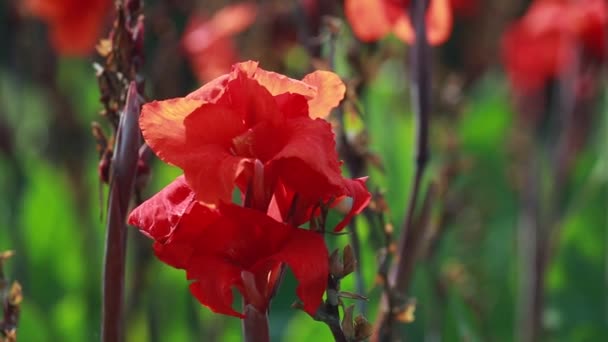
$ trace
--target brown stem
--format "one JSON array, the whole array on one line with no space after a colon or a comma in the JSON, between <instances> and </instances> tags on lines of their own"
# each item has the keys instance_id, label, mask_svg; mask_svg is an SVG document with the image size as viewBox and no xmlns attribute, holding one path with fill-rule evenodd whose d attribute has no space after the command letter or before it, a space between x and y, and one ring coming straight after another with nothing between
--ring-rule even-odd
<instances>
[{"instance_id":1,"label":"brown stem","mask_svg":"<svg viewBox=\"0 0 608 342\"><path fill-rule=\"evenodd\" d=\"M128 90L124 112L121 116L112 163L112 174L109 195L107 229L103 278L102 341L107 342L123 341L123 321L124 281L126 250L126 217L133 191L137 167L138 154L140 135L138 125L138 120L140 109L140 101L135 82L131 82Z\"/></svg>"},{"instance_id":2,"label":"brown stem","mask_svg":"<svg viewBox=\"0 0 608 342\"><path fill-rule=\"evenodd\" d=\"M253 305L244 302L244 306L243 310L245 317L242 321L242 329L245 342L266 342L270 341L269 328L269 324L267 312L263 313L259 312Z\"/></svg>"},{"instance_id":3,"label":"brown stem","mask_svg":"<svg viewBox=\"0 0 608 342\"><path fill-rule=\"evenodd\" d=\"M420 190L421 182L429 157L429 148L428 144L429 128L431 72L429 62L429 47L426 37L425 19L426 0L413 1L412 21L414 25L417 38L412 48L411 69L411 91L413 111L417 120L417 130L415 164L415 170L410 197L399 243L398 255L402 254L406 247L407 235L414 222L415 210ZM402 291L407 284L404 278L406 275L403 269L402 258L398 258L399 262L392 276L395 289Z\"/></svg>"},{"instance_id":4,"label":"brown stem","mask_svg":"<svg viewBox=\"0 0 608 342\"><path fill-rule=\"evenodd\" d=\"M387 296L405 296L409 282L411 272L407 259L403 257L407 248L408 234L413 227L416 206L423 176L429 157L429 148L428 144L431 84L431 73L429 61L430 49L426 38L425 15L427 4L427 0L414 0L411 4L411 16L416 38L411 50L411 74L410 85L413 111L415 115L417 124L416 129L417 135L416 139L415 168L414 176L405 218L402 228L398 247L397 264L393 269L389 277L389 292ZM378 320L373 339L377 341L392 341L392 314L393 308L386 308L388 301L383 299L381 306L381 316Z\"/></svg>"}]
</instances>

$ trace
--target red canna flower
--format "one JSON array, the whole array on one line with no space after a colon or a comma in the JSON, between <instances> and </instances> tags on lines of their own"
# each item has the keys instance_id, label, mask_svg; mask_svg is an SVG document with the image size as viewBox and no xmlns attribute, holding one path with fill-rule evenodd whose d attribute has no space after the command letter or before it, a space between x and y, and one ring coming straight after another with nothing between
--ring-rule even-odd
<instances>
[{"instance_id":1,"label":"red canna flower","mask_svg":"<svg viewBox=\"0 0 608 342\"><path fill-rule=\"evenodd\" d=\"M608 6L605 0L584 0L575 2L566 0L536 0L522 19L516 22L505 32L502 43L503 59L510 79L515 88L526 91L539 89L550 79L558 76L574 63L577 57L592 61L604 61L608 54Z\"/></svg>"},{"instance_id":2,"label":"red canna flower","mask_svg":"<svg viewBox=\"0 0 608 342\"><path fill-rule=\"evenodd\" d=\"M84 55L89 54L93 50L100 35L102 26L112 3L110 0L90 0L86 1L76 0L26 0L25 5L25 10L35 16L39 17L47 23L51 32L51 39L53 46L58 53L66 55Z\"/></svg>"},{"instance_id":3,"label":"red canna flower","mask_svg":"<svg viewBox=\"0 0 608 342\"><path fill-rule=\"evenodd\" d=\"M184 98L157 101L144 105L140 119L140 125L145 140L155 153L164 161L182 168L186 179L199 201L209 205L230 202L235 185L253 202L246 205L265 212L277 189L284 187L292 194L296 194L302 203L330 203L334 199L349 197L356 203L352 210L361 210L361 203L367 203L370 196L361 180L350 180L342 177L331 126L323 117L340 102L344 95L345 87L337 75L326 71L316 71L300 81L260 69L255 61L235 64L231 73L217 78ZM298 214L299 218L311 215ZM347 215L346 221L353 215Z\"/></svg>"},{"instance_id":4,"label":"red canna flower","mask_svg":"<svg viewBox=\"0 0 608 342\"><path fill-rule=\"evenodd\" d=\"M351 26L356 37L366 42L376 41L383 38L390 33L394 33L402 42L413 43L415 36L409 14L405 9L409 6L410 0L345 0L345 15ZM452 27L452 16L449 0L430 0L426 18L427 30L427 39L431 45L438 45L448 40Z\"/></svg>"},{"instance_id":5,"label":"red canna flower","mask_svg":"<svg viewBox=\"0 0 608 342\"><path fill-rule=\"evenodd\" d=\"M227 6L220 10L208 21L199 15L192 16L182 39L182 45L198 79L202 82L206 82L223 74L238 60L237 50L232 40L233 36L245 30L254 23L256 15L256 6L252 3L240 3Z\"/></svg>"},{"instance_id":6,"label":"red canna flower","mask_svg":"<svg viewBox=\"0 0 608 342\"><path fill-rule=\"evenodd\" d=\"M296 292L307 312L313 316L319 306L326 287L328 274L328 254L322 235L306 230L292 227L276 221L259 211L230 204L221 204L217 210L201 205L184 179L181 175L173 182L133 211L129 217L129 224L136 226L146 235L154 240L154 252L160 260L174 267L186 270L187 278L192 281L190 291L201 303L215 312L238 317L244 316L233 309L232 287L236 288L242 295L246 303L254 306L260 313L266 311L280 273L281 264L286 262L299 282Z\"/></svg>"}]
</instances>

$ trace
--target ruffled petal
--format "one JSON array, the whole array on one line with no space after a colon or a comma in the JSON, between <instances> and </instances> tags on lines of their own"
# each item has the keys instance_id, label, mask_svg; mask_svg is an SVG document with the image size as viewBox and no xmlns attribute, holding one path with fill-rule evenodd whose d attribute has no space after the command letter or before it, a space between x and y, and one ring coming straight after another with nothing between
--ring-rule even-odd
<instances>
[{"instance_id":1,"label":"ruffled petal","mask_svg":"<svg viewBox=\"0 0 608 342\"><path fill-rule=\"evenodd\" d=\"M183 215L191 204L194 202L194 194L186 182L183 176L180 176L156 194L144 202L130 213L128 219L128 223L139 228L142 233L151 238L158 241L163 242L170 238L171 235L180 222Z\"/></svg>"},{"instance_id":2,"label":"ruffled petal","mask_svg":"<svg viewBox=\"0 0 608 342\"><path fill-rule=\"evenodd\" d=\"M241 63L234 66L232 79L226 84L226 92L218 101L218 103L226 105L239 114L247 127L251 127L258 123L265 121L276 123L283 119L278 109L277 103L272 94L249 75L249 69L242 70L240 66L245 63Z\"/></svg>"},{"instance_id":3,"label":"ruffled petal","mask_svg":"<svg viewBox=\"0 0 608 342\"><path fill-rule=\"evenodd\" d=\"M163 101L153 101L143 105L139 121L143 136L146 142L155 153L164 161L170 163L174 163L178 156L189 150L186 145L186 128L184 124L185 118L192 113L204 103L204 101L185 98L177 98Z\"/></svg>"},{"instance_id":4,"label":"ruffled petal","mask_svg":"<svg viewBox=\"0 0 608 342\"><path fill-rule=\"evenodd\" d=\"M288 121L283 128L287 139L283 148L273 159L274 167L279 169L278 173L284 181L286 185L294 191L309 197L323 197L334 192L336 188L341 186L342 179L340 165L335 147L334 135L330 124L322 119L299 118Z\"/></svg>"},{"instance_id":5,"label":"ruffled petal","mask_svg":"<svg viewBox=\"0 0 608 342\"><path fill-rule=\"evenodd\" d=\"M274 260L285 262L289 266L298 282L296 292L303 304L306 312L314 316L320 304L327 285L328 273L328 252L323 238L320 234L306 230L297 228L286 227L288 230L288 235L281 245L281 249L277 251L270 257Z\"/></svg>"},{"instance_id":6,"label":"ruffled petal","mask_svg":"<svg viewBox=\"0 0 608 342\"><path fill-rule=\"evenodd\" d=\"M172 158L178 159L177 155L189 154L196 153L196 148L208 145L214 145L222 147L228 150L232 145L232 139L246 131L246 127L239 113L228 106L217 104L207 103L195 109L185 118L183 123L185 127L185 144L180 151L174 151ZM185 155L185 159L190 158Z\"/></svg>"},{"instance_id":7,"label":"ruffled petal","mask_svg":"<svg viewBox=\"0 0 608 342\"><path fill-rule=\"evenodd\" d=\"M327 284L328 270L328 254L323 237L317 233L302 229L292 227L276 221L264 214L257 211L232 205L222 205L219 210L226 216L244 224L248 223L252 228L246 229L241 225L239 240L247 240L246 245L237 244L245 249L238 249L240 253L239 259L246 255L248 262L255 261L248 269L263 272L262 277L256 276L257 279L267 278L267 272L273 268L270 260L287 263L299 283L296 291L298 296L302 301L307 312L313 316L320 304ZM264 285L257 283L260 292L268 294L269 286L274 285L268 283ZM226 237L232 235L228 233Z\"/></svg>"},{"instance_id":8,"label":"ruffled petal","mask_svg":"<svg viewBox=\"0 0 608 342\"><path fill-rule=\"evenodd\" d=\"M347 214L339 224L333 229L337 232L341 231L352 219L356 215L363 211L363 210L369 203L371 199L371 195L365 184L367 177L352 179L345 179L344 183L345 191L345 196L344 201L347 197L351 201L350 208Z\"/></svg>"},{"instance_id":9,"label":"ruffled petal","mask_svg":"<svg viewBox=\"0 0 608 342\"><path fill-rule=\"evenodd\" d=\"M235 156L216 146L206 146L198 149L192 157L185 162L184 167L185 178L195 193L198 200L207 204L216 204L222 201L227 202L231 201L233 191L239 177L249 175L252 163L251 159Z\"/></svg>"},{"instance_id":10,"label":"ruffled petal","mask_svg":"<svg viewBox=\"0 0 608 342\"><path fill-rule=\"evenodd\" d=\"M316 96L308 101L309 110L311 118L323 118L329 115L332 109L336 107L344 97L346 88L339 76L332 72L319 70L309 74L303 78L303 82L313 86L316 88Z\"/></svg>"},{"instance_id":11,"label":"ruffled petal","mask_svg":"<svg viewBox=\"0 0 608 342\"><path fill-rule=\"evenodd\" d=\"M361 40L365 42L370 42L379 40L386 36L391 30L392 26L387 17L384 6L380 0L346 0L344 5L345 7L345 15L352 28L354 35Z\"/></svg>"},{"instance_id":12,"label":"ruffled petal","mask_svg":"<svg viewBox=\"0 0 608 342\"><path fill-rule=\"evenodd\" d=\"M258 67L258 63L252 61L237 64L236 68L244 72L250 78L254 79L272 95L274 96L286 93L293 93L302 95L309 99L314 97L317 93L316 88L302 81L296 80L274 72L264 70Z\"/></svg>"},{"instance_id":13,"label":"ruffled petal","mask_svg":"<svg viewBox=\"0 0 608 342\"><path fill-rule=\"evenodd\" d=\"M190 284L190 291L200 303L206 306L216 313L224 314L241 318L244 318L244 315L234 310L232 306L233 300L232 287L239 285L241 269L219 256L211 255L202 255L192 259L192 264L187 273L187 278L195 281Z\"/></svg>"}]
</instances>

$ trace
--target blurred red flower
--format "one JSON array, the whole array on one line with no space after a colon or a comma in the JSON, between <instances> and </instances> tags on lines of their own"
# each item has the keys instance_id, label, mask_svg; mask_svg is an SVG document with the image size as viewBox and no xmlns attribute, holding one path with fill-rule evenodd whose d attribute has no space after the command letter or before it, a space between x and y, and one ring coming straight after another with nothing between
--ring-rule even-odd
<instances>
[{"instance_id":1,"label":"blurred red flower","mask_svg":"<svg viewBox=\"0 0 608 342\"><path fill-rule=\"evenodd\" d=\"M548 80L558 76L574 63L577 58L583 58L589 61L603 61L607 57L608 21L608 6L605 0L583 0L579 1L557 0L536 0L521 19L510 26L503 36L502 47L502 54L506 69L510 79L515 88L522 90L533 90L541 88Z\"/></svg>"},{"instance_id":2,"label":"blurred red flower","mask_svg":"<svg viewBox=\"0 0 608 342\"><path fill-rule=\"evenodd\" d=\"M35 16L39 17L47 23L51 32L51 37L52 45L59 54L68 55L86 55L92 52L100 35L102 26L112 4L112 0L90 0L86 1L76 0L26 0L25 5L26 11Z\"/></svg>"},{"instance_id":3,"label":"blurred red flower","mask_svg":"<svg viewBox=\"0 0 608 342\"><path fill-rule=\"evenodd\" d=\"M410 17L406 9L410 2L409 0L345 0L345 15L356 37L366 42L376 41L383 38L390 33L394 33L402 41L412 43L415 37ZM452 27L452 16L449 0L430 0L426 18L428 42L432 45L438 45L448 40Z\"/></svg>"},{"instance_id":4,"label":"blurred red flower","mask_svg":"<svg viewBox=\"0 0 608 342\"><path fill-rule=\"evenodd\" d=\"M478 0L450 0L450 3L452 11L455 16L466 17L464 18L474 16L478 13L479 9L479 5Z\"/></svg>"},{"instance_id":5,"label":"blurred red flower","mask_svg":"<svg viewBox=\"0 0 608 342\"><path fill-rule=\"evenodd\" d=\"M233 309L233 286L241 293L246 303L255 306L259 312L266 312L280 273L281 263L287 263L299 283L296 291L306 311L313 316L319 306L326 287L328 274L328 253L322 236L314 232L289 226L276 221L259 211L230 204L221 204L217 210L202 205L198 202L182 175L172 183L134 210L129 217L129 222L155 241L153 246L155 253L160 260L174 267L186 270L187 278L193 281L190 285L190 291L201 303L215 312L240 317L244 316Z\"/></svg>"},{"instance_id":6,"label":"blurred red flower","mask_svg":"<svg viewBox=\"0 0 608 342\"><path fill-rule=\"evenodd\" d=\"M252 3L240 3L227 6L218 11L211 19L207 20L200 15L196 15L191 18L182 39L182 46L198 79L202 82L206 82L223 74L230 69L231 65L238 61L238 53L233 41L233 36L245 30L254 23L256 15L256 6Z\"/></svg>"},{"instance_id":7,"label":"blurred red flower","mask_svg":"<svg viewBox=\"0 0 608 342\"><path fill-rule=\"evenodd\" d=\"M326 71L313 72L300 81L258 68L258 63L250 61L234 65L231 73L221 76L185 97L153 102L144 105L140 119L140 125L145 140L155 153L164 161L182 168L187 181L202 203L213 205L223 202L230 202L235 185L254 202L251 206L259 210L266 211L279 186L287 188L289 192L295 194L302 203L331 203L334 199L353 198L353 209L368 201L370 196L361 180L350 180L342 177L331 125L323 119L344 97L345 87L337 75Z\"/></svg>"}]
</instances>

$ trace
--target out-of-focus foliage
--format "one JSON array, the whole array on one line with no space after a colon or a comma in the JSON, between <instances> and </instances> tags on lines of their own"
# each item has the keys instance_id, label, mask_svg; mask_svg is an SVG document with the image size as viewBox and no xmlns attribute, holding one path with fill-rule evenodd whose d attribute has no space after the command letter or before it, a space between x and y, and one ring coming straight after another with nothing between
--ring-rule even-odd
<instances>
[{"instance_id":1,"label":"out-of-focus foliage","mask_svg":"<svg viewBox=\"0 0 608 342\"><path fill-rule=\"evenodd\" d=\"M11 0L0 3L0 160L0 250L15 250L15 256L4 266L9 278L18 280L24 289L19 334L21 341L86 341L99 339L101 265L103 252L105 199L97 175L97 156L89 128L101 107L94 72L89 59L56 58L49 46L43 25L18 11L18 1ZM441 233L418 263L410 295L417 299L416 320L402 329L411 342L440 335L445 341L514 341L518 282L517 229L521 214L521 136L509 94L507 81L496 57L500 27L525 6L516 0L511 9L497 0L481 9L465 25L457 19L451 42L434 50L436 99L433 106L432 159L426 183L435 182L448 166L454 168L432 213ZM561 190L559 236L546 276L546 297L541 319L549 341L602 341L608 334L608 140L608 106L604 95L595 102L586 144L576 157L571 175ZM353 53L365 55L382 48L386 57L364 61L378 73L362 89L357 105L370 138L370 149L382 158L384 171L370 170L370 188L384 191L391 210L390 219L398 229L402 223L413 170L414 123L410 108L406 56L407 48L393 37L352 51L353 36L345 26L337 39L336 70L347 79L359 77L347 61ZM129 262L127 272L127 341L240 341L240 320L212 314L189 294L184 273L162 264L151 255L151 242L133 229L129 237ZM193 7L218 9L225 5L223 1L155 1L146 1L146 85L150 98L166 98L184 94L198 86L180 51L179 39ZM280 71L298 77L306 73L310 59L298 39L290 7L279 1L263 1L269 15L259 18L250 30L235 38L243 59L257 59L265 69ZM313 321L304 313L290 308L295 281L290 273L270 308L272 339L289 341L332 340L326 325ZM367 318L374 320L381 292L376 283L376 251L382 244L378 229L362 217L356 221L362 243L360 263L367 293ZM146 197L154 194L181 172L156 161ZM341 288L355 292L355 278L351 274ZM337 247L348 243L347 235L328 238ZM545 159L542 176L550 177Z\"/></svg>"}]
</instances>

